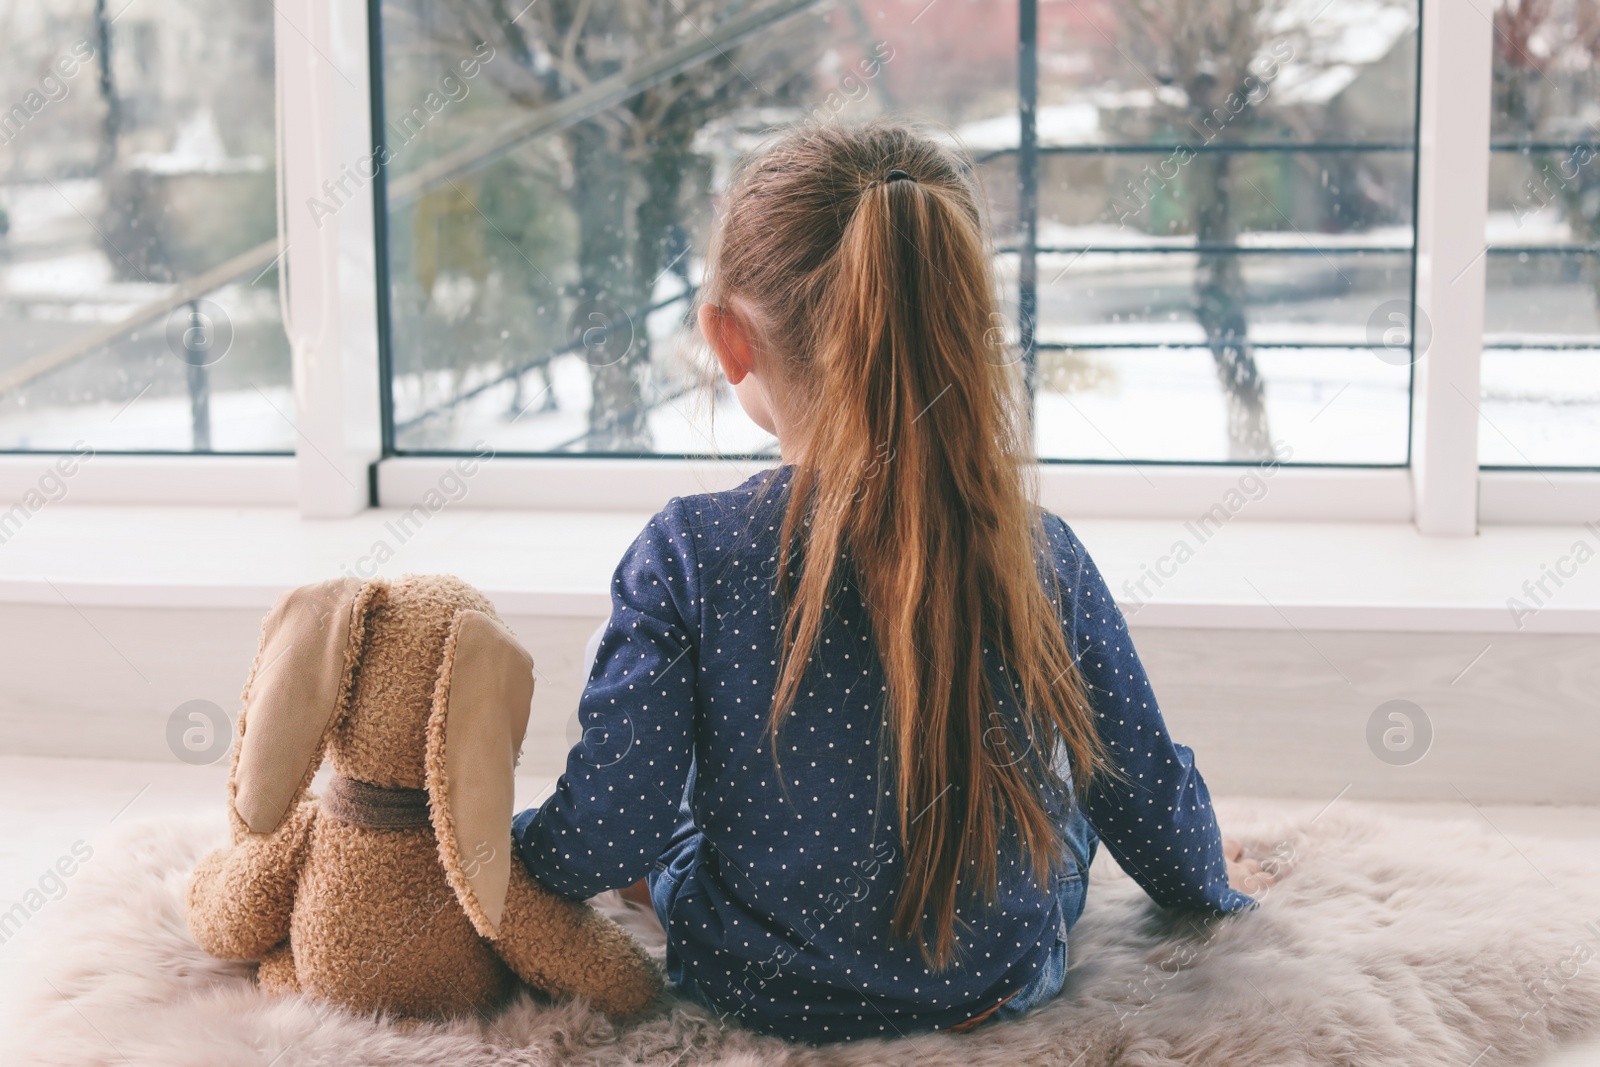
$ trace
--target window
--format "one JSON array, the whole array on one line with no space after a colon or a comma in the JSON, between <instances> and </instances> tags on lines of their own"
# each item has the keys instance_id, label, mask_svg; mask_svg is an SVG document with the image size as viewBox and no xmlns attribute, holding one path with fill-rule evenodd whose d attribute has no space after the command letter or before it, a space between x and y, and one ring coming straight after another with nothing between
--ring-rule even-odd
<instances>
[{"instance_id":1,"label":"window","mask_svg":"<svg viewBox=\"0 0 1600 1067\"><path fill-rule=\"evenodd\" d=\"M274 164L272 5L264 0L241 4L186 0L138 6L89 2L7 5L8 30L0 51L0 314L6 338L0 363L0 449L131 451L267 452L293 449L293 404L288 353L279 317Z\"/></svg>"},{"instance_id":2,"label":"window","mask_svg":"<svg viewBox=\"0 0 1600 1067\"><path fill-rule=\"evenodd\" d=\"M987 204L1008 331L1029 386L1045 488L1066 500L1093 494L1101 514L1176 515L1254 462L1338 468L1287 475L1262 517L1413 517L1429 532L1470 533L1476 515L1547 521L1592 510L1600 459L1600 19L1589 0L1494 0L1494 11L1421 0L674 0L582 4L489 0L369 0L351 5L186 0L150 7L97 0L26 6L12 2L0 77L0 450L261 454L254 461L117 460L165 500L203 499L221 469L270 471L276 500L296 489L306 513L339 515L374 499L400 499L464 452L530 458L497 465L477 496L498 505L644 506L662 490L735 473L775 455L775 442L745 418L688 326L708 238L735 159L790 123L918 116L970 149ZM1490 176L1483 243L1475 208L1450 200L1487 156ZM279 272L305 299L290 360Z\"/></svg>"},{"instance_id":3,"label":"window","mask_svg":"<svg viewBox=\"0 0 1600 1067\"><path fill-rule=\"evenodd\" d=\"M975 0L943 0L939 4L692 3L669 5L633 0L604 5L530 5L519 14L492 0L408 0L383 6L385 137L390 152L388 248L393 446L399 452L467 450L482 440L503 453L775 453L775 442L742 416L730 392L713 390L686 326L716 199L738 154L756 146L771 128L810 117L851 122L904 108L956 127L1017 111L1015 14Z\"/></svg>"},{"instance_id":4,"label":"window","mask_svg":"<svg viewBox=\"0 0 1600 1067\"><path fill-rule=\"evenodd\" d=\"M1600 466L1600 157L1600 9L1590 0L1502 0L1495 12L1494 82L1487 262L1488 268L1480 461L1487 466L1554 468Z\"/></svg>"},{"instance_id":5,"label":"window","mask_svg":"<svg viewBox=\"0 0 1600 1067\"><path fill-rule=\"evenodd\" d=\"M599 8L533 5L514 18L491 0L413 1L384 6L386 136L391 152L388 242L394 448L401 453L466 450L483 440L501 452L699 453L772 451L773 442L745 420L728 394L711 392L685 326L716 197L736 156L785 123L905 113L943 123L974 153L988 197L1012 313L1034 308L1015 340L1032 367L1039 453L1049 459L1402 464L1407 460L1415 145L1416 8L1411 0L1347 2L1322 9L1242 0L1198 10L1160 0L1047 2L1024 24L1013 7L967 1L659 5L636 0ZM606 79L676 56L675 73L612 88ZM1251 27L1246 37L1225 38L1208 17ZM1031 65L1018 88L1019 41Z\"/></svg>"},{"instance_id":6,"label":"window","mask_svg":"<svg viewBox=\"0 0 1600 1067\"><path fill-rule=\"evenodd\" d=\"M1408 449L1417 22L1414 3L1342 0L1335 4L1236 0L1207 4L1120 0L1101 4L1070 2L1040 4L1037 176L1038 224L1037 421L1040 455L1066 459L1218 461L1404 464Z\"/></svg>"}]
</instances>

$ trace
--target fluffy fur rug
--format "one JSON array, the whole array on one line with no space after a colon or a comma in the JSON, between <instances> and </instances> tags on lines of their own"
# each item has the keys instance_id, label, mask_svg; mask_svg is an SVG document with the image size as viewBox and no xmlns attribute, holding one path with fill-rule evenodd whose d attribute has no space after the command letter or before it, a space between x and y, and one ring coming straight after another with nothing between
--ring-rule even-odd
<instances>
[{"instance_id":1,"label":"fluffy fur rug","mask_svg":"<svg viewBox=\"0 0 1600 1067\"><path fill-rule=\"evenodd\" d=\"M410 1026L330 1010L298 997L270 998L254 988L249 967L215 961L197 950L186 933L181 895L189 870L222 831L211 823L135 826L96 846L95 858L40 920L39 956L24 971L7 1036L16 1044L7 1064L154 1067L292 1067L315 1064L434 1067L636 1064L654 1067L837 1067L889 1063L927 1067L1038 1064L1085 1067L1193 1064L1257 1067L1309 1064L1483 1067L1534 1062L1564 1040L1600 1028L1600 858L1554 843L1517 850L1482 822L1404 822L1342 802L1314 820L1258 806L1224 805L1225 825L1257 854L1276 853L1293 868L1254 914L1205 926L1157 911L1108 861L1096 865L1087 912L1073 934L1071 975L1064 995L1027 1018L961 1035L930 1035L882 1043L805 1050L720 1025L706 1011L668 999L653 1016L622 1030L580 1004L552 1005L525 993L492 1019ZM612 898L605 905L660 951L660 932Z\"/></svg>"}]
</instances>

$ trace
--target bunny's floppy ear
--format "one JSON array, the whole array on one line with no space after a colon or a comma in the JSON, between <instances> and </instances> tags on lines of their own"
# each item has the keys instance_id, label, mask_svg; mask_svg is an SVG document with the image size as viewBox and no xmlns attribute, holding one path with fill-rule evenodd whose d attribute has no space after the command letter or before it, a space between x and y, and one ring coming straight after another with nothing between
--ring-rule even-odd
<instances>
[{"instance_id":1,"label":"bunny's floppy ear","mask_svg":"<svg viewBox=\"0 0 1600 1067\"><path fill-rule=\"evenodd\" d=\"M486 613L466 609L454 616L427 729L426 778L431 817L448 880L479 934L495 938L503 914L512 865L513 771L527 725L534 685L531 657L503 625Z\"/></svg>"},{"instance_id":2,"label":"bunny's floppy ear","mask_svg":"<svg viewBox=\"0 0 1600 1067\"><path fill-rule=\"evenodd\" d=\"M293 589L280 597L264 622L261 648L247 689L234 770L234 810L249 832L263 834L274 831L310 781L320 763L325 735L347 704L365 629L366 614L379 585L351 579L338 579Z\"/></svg>"}]
</instances>

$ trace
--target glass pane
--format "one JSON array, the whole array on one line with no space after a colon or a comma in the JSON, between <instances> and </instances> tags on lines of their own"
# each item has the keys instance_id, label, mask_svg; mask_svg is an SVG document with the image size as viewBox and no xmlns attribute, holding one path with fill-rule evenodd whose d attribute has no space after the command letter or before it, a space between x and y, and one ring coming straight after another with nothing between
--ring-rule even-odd
<instances>
[{"instance_id":1,"label":"glass pane","mask_svg":"<svg viewBox=\"0 0 1600 1067\"><path fill-rule=\"evenodd\" d=\"M1229 404L1210 351L1200 344L1191 347L1045 350L1039 353L1039 389L1036 405L1040 456L1044 458L1217 462L1239 459L1229 435ZM1405 425L1409 404L1410 368L1381 361L1367 348L1256 348L1252 355L1266 383L1265 413L1279 460L1286 463L1403 464L1407 456L1407 439L1392 428Z\"/></svg>"},{"instance_id":2,"label":"glass pane","mask_svg":"<svg viewBox=\"0 0 1600 1067\"><path fill-rule=\"evenodd\" d=\"M1040 140L1043 145L1121 145L1147 143L1386 143L1408 148L1413 140L1418 7L1413 0L1376 0L1360 3L1301 3L1294 0L1251 0L1247 3L1199 4L1170 0L1087 0L1040 4Z\"/></svg>"},{"instance_id":3,"label":"glass pane","mask_svg":"<svg viewBox=\"0 0 1600 1067\"><path fill-rule=\"evenodd\" d=\"M1407 455L1409 373L1391 373L1411 362L1406 345L1412 283L1411 156L1396 154L1333 155L1274 152L1191 157L1138 189L1143 198L1107 196L1107 179L1054 182L1041 191L1047 220L1041 227L1038 336L1045 342L1077 346L1119 346L1125 372L1079 388L1102 391L1101 428L1109 438L1128 433L1166 449L1142 453L1148 459L1221 461L1263 458L1277 442L1291 447L1294 461L1334 463L1404 463ZM1040 455L1055 458L1102 458L1103 448L1073 453L1082 435L1055 433L1048 423L1050 378L1040 376ZM1312 423L1300 407L1315 400L1328 383L1352 385L1339 402L1342 407L1369 405L1364 411ZM1169 418L1161 427L1140 426L1183 397L1178 382L1192 391L1181 422L1190 430L1174 436ZM1084 170L1115 172L1138 156L1067 159ZM1121 216L1108 220L1091 216L1097 194ZM1353 346L1370 346L1361 373L1347 364ZM1195 345L1182 353L1133 352L1137 347ZM1328 435L1328 428L1358 424L1360 434ZM1353 387L1370 376L1377 392ZM1355 187L1369 191L1361 199L1344 195ZM1200 376L1176 371L1206 365ZM1368 175L1366 184L1347 179L1352 174ZM1394 350L1397 323L1403 351ZM1341 355L1320 346L1347 346ZM1398 403L1385 391L1398 387Z\"/></svg>"},{"instance_id":4,"label":"glass pane","mask_svg":"<svg viewBox=\"0 0 1600 1067\"><path fill-rule=\"evenodd\" d=\"M1040 254L1040 341L1092 346L1205 344L1209 335L1195 309L1195 293L1225 284L1235 287L1242 328L1240 343L1250 346L1343 345L1384 345L1392 320L1374 317L1374 310L1409 299L1411 259L1408 251L1343 253L1333 244L1325 251L1182 253L1162 251ZM1385 362L1405 364L1409 360L1384 350Z\"/></svg>"},{"instance_id":5,"label":"glass pane","mask_svg":"<svg viewBox=\"0 0 1600 1067\"><path fill-rule=\"evenodd\" d=\"M1489 257L1480 436L1480 463L1497 466L1600 467L1600 298L1600 255L1570 251L1493 249Z\"/></svg>"},{"instance_id":6,"label":"glass pane","mask_svg":"<svg viewBox=\"0 0 1600 1067\"><path fill-rule=\"evenodd\" d=\"M45 5L11 5L0 47L0 99L12 105L0 118L0 330L0 449L69 449L80 441L98 450L291 451L293 443L290 359L279 316L274 163L273 9L269 0L223 5L191 0L124 6L65 0Z\"/></svg>"},{"instance_id":7,"label":"glass pane","mask_svg":"<svg viewBox=\"0 0 1600 1067\"><path fill-rule=\"evenodd\" d=\"M1206 229L1208 243L1238 239L1255 247L1410 246L1413 240L1413 166L1410 152L1282 152L1198 153L1178 148L1138 153L1045 155L1041 168L1041 246L1194 244L1198 230ZM1226 220L1211 219L1219 188L1231 189ZM1228 232L1216 232L1223 221Z\"/></svg>"},{"instance_id":8,"label":"glass pane","mask_svg":"<svg viewBox=\"0 0 1600 1067\"><path fill-rule=\"evenodd\" d=\"M1489 196L1486 328L1479 460L1488 466L1600 467L1600 254L1600 58L1600 8L1590 0L1499 0L1495 14L1493 133Z\"/></svg>"},{"instance_id":9,"label":"glass pane","mask_svg":"<svg viewBox=\"0 0 1600 1067\"><path fill-rule=\"evenodd\" d=\"M710 380L683 318L699 278L715 201L735 159L775 128L809 117L853 122L903 112L957 127L1017 112L1015 11L978 0L907 3L728 3L531 5L513 19L494 0L404 0L383 6L386 135L389 140L389 255L395 443L400 451L463 450L485 440L499 452L692 453L766 451L773 445ZM640 81L638 72L673 57L671 77ZM1007 227L1014 200L995 203L999 225ZM1000 166L985 186L1012 189ZM607 96L608 77L626 86Z\"/></svg>"},{"instance_id":10,"label":"glass pane","mask_svg":"<svg viewBox=\"0 0 1600 1067\"><path fill-rule=\"evenodd\" d=\"M1287 448L1295 462L1404 464L1408 452L1417 20L1415 0L1349 5L1268 0L1246 6L1148 2L1042 5L1039 338L1070 347L1040 354L1039 453L1051 458L1117 458L1113 442L1131 458L1194 461L1257 461ZM1063 360L1084 363L1084 373L1044 373Z\"/></svg>"},{"instance_id":11,"label":"glass pane","mask_svg":"<svg viewBox=\"0 0 1600 1067\"><path fill-rule=\"evenodd\" d=\"M1495 0L1492 136L1498 142L1593 140L1600 117L1600 8L1591 0Z\"/></svg>"},{"instance_id":12,"label":"glass pane","mask_svg":"<svg viewBox=\"0 0 1600 1067\"><path fill-rule=\"evenodd\" d=\"M1565 467L1600 468L1600 348L1561 350L1530 348L1510 350L1487 348L1482 362L1483 392L1480 428L1480 462L1485 465L1549 469Z\"/></svg>"},{"instance_id":13,"label":"glass pane","mask_svg":"<svg viewBox=\"0 0 1600 1067\"><path fill-rule=\"evenodd\" d=\"M1488 286L1485 329L1487 347L1522 345L1600 345L1600 256L1588 253L1525 250L1503 254L1493 249L1487 263Z\"/></svg>"},{"instance_id":14,"label":"glass pane","mask_svg":"<svg viewBox=\"0 0 1600 1067\"><path fill-rule=\"evenodd\" d=\"M1492 247L1551 247L1595 243L1600 237L1600 162L1600 143L1551 144L1537 149L1512 150L1500 149L1491 151L1487 240ZM1593 135L1600 141L1600 129Z\"/></svg>"}]
</instances>

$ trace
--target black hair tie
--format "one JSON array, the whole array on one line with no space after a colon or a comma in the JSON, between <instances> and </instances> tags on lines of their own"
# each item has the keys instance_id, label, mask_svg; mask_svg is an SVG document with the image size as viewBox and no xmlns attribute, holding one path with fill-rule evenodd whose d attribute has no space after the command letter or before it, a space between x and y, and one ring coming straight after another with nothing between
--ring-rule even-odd
<instances>
[{"instance_id":1,"label":"black hair tie","mask_svg":"<svg viewBox=\"0 0 1600 1067\"><path fill-rule=\"evenodd\" d=\"M896 168L889 171L882 180L885 184L901 180L915 181L916 179L910 174L904 170Z\"/></svg>"}]
</instances>

